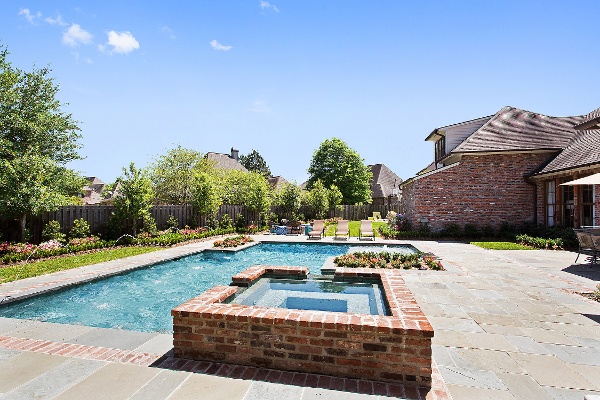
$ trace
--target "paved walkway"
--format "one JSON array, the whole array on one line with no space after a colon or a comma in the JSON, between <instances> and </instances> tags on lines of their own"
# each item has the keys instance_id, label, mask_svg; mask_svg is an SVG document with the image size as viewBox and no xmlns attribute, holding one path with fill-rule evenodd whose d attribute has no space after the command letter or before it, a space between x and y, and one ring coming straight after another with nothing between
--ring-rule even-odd
<instances>
[{"instance_id":1,"label":"paved walkway","mask_svg":"<svg viewBox=\"0 0 600 400\"><path fill-rule=\"evenodd\" d=\"M378 399L391 398L518 399L583 399L585 394L600 395L600 305L573 292L591 292L600 281L600 268L591 269L585 264L572 265L575 253L547 251L491 251L460 243L412 241L417 248L437 254L448 271L439 273L431 271L405 271L405 279L422 309L434 327L434 360L437 367L432 391L418 391L412 388L356 380L180 360L170 357L172 335L146 333L0 318L0 399L54 398L61 399L177 399L196 398L236 400L269 399ZM112 274L163 258L172 258L207 248L211 243L197 243L117 261L0 285L0 297L26 295L70 284L78 280L88 280L97 275ZM287 237L261 236L268 239L306 241L305 236Z\"/></svg>"}]
</instances>

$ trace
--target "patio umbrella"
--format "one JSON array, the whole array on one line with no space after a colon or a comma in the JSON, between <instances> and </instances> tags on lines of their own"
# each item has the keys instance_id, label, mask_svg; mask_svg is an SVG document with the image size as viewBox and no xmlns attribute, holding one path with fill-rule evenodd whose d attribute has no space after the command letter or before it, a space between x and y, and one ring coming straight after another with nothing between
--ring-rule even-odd
<instances>
[{"instance_id":1,"label":"patio umbrella","mask_svg":"<svg viewBox=\"0 0 600 400\"><path fill-rule=\"evenodd\" d=\"M597 173L592 175L574 180L569 182L562 183L561 185L571 185L569 186L576 185L600 185L600 173Z\"/></svg>"}]
</instances>

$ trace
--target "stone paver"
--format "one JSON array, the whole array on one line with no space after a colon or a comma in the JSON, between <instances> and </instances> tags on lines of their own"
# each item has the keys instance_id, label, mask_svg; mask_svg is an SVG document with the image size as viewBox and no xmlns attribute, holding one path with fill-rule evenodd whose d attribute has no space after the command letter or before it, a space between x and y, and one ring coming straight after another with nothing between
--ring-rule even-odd
<instances>
[{"instance_id":1,"label":"stone paver","mask_svg":"<svg viewBox=\"0 0 600 400\"><path fill-rule=\"evenodd\" d=\"M169 358L172 335L119 331L0 318L0 392L3 398L97 398L178 399L200 397L245 400L270 398L301 399L331 398L358 399L383 399L392 397L416 399L530 399L582 399L584 395L600 395L600 304L579 296L574 292L592 291L600 280L600 267L593 270L582 264L573 264L575 253L560 251L491 251L460 243L410 241L421 250L431 252L440 257L447 272L403 271L406 283L435 330L433 357L439 368L434 370L434 389L428 392L409 387L297 373L284 373L256 368L187 361ZM211 242L202 242L130 258L0 285L0 298L34 294L98 276L113 274L166 258L172 258L210 248ZM259 236L274 241L306 241L305 237Z\"/></svg>"}]
</instances>

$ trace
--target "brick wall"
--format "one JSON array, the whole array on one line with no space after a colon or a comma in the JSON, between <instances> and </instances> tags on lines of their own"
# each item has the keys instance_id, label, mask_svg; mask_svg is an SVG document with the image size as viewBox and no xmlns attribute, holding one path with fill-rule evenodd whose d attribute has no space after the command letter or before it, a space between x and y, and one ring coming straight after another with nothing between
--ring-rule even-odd
<instances>
[{"instance_id":1,"label":"brick wall","mask_svg":"<svg viewBox=\"0 0 600 400\"><path fill-rule=\"evenodd\" d=\"M406 287L399 271L389 270L345 269L337 268L335 278L346 280L367 280L380 279L392 316L365 315L345 313L257 307L223 303L238 291L237 287L217 286L172 310L174 329L174 356L194 359L264 367L293 371L297 371L427 386L431 385L431 340L433 336L433 329L416 303L411 293ZM244 283L264 275L266 271L260 271L260 267L253 267L249 272L238 275L234 280ZM290 266L283 271L271 268L271 273L278 275L290 273Z\"/></svg>"},{"instance_id":2,"label":"brick wall","mask_svg":"<svg viewBox=\"0 0 600 400\"><path fill-rule=\"evenodd\" d=\"M464 155L460 162L415 180L403 187L401 210L411 221L417 227L421 218L426 217L432 230L437 231L450 224L462 225L469 223L482 227L487 225L497 228L504 222L516 225L534 221L535 211L535 186L526 182L523 176L533 171L550 158L548 152L539 154L505 154L483 155ZM541 213L538 207L537 214ZM538 189L538 201L540 195Z\"/></svg>"}]
</instances>

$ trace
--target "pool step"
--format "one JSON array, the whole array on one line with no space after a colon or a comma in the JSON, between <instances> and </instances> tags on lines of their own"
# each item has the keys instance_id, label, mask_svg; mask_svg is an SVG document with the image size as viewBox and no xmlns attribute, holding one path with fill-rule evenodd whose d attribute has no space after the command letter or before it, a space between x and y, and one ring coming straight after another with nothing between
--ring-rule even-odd
<instances>
[{"instance_id":1,"label":"pool step","mask_svg":"<svg viewBox=\"0 0 600 400\"><path fill-rule=\"evenodd\" d=\"M332 275L335 273L336 267L334 263L335 256L329 256L325 261L322 267L321 268L321 274L324 275Z\"/></svg>"}]
</instances>

